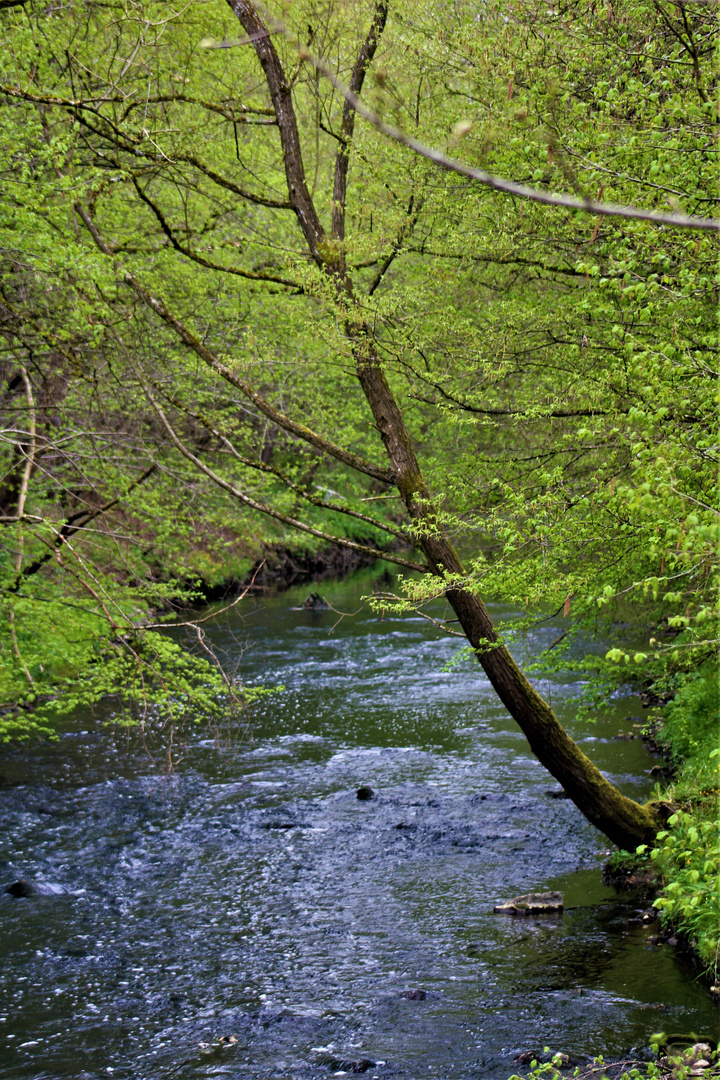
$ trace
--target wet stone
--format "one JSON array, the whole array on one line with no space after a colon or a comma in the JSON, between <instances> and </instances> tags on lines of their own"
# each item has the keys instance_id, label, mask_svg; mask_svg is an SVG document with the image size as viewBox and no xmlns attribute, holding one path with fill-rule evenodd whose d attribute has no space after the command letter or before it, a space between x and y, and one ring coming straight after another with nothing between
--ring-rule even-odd
<instances>
[{"instance_id":1,"label":"wet stone","mask_svg":"<svg viewBox=\"0 0 720 1080\"><path fill-rule=\"evenodd\" d=\"M366 1058L360 1058L362 1059L350 1060L332 1059L327 1062L329 1068L337 1072L357 1074L361 1074L376 1067L376 1061Z\"/></svg>"},{"instance_id":2,"label":"wet stone","mask_svg":"<svg viewBox=\"0 0 720 1080\"><path fill-rule=\"evenodd\" d=\"M356 794L357 799L361 801L369 801L377 797L375 792L370 786L362 786L357 789Z\"/></svg>"},{"instance_id":3,"label":"wet stone","mask_svg":"<svg viewBox=\"0 0 720 1080\"><path fill-rule=\"evenodd\" d=\"M87 958L87 950L83 948L65 948L60 954L60 959L67 961L75 961Z\"/></svg>"},{"instance_id":4,"label":"wet stone","mask_svg":"<svg viewBox=\"0 0 720 1080\"><path fill-rule=\"evenodd\" d=\"M326 600L317 592L313 592L308 595L303 604L302 607L307 610L330 610L330 606Z\"/></svg>"},{"instance_id":5,"label":"wet stone","mask_svg":"<svg viewBox=\"0 0 720 1080\"><path fill-rule=\"evenodd\" d=\"M554 914L563 912L563 894L554 890L540 893L530 893L519 896L503 904L496 905L493 910L497 913L522 916L544 914Z\"/></svg>"}]
</instances>

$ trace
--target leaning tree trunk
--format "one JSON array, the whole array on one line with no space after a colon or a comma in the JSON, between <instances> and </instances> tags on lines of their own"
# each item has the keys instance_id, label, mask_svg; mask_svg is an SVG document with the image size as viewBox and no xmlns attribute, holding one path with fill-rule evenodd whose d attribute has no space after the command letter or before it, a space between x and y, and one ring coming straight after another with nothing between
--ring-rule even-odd
<instances>
[{"instance_id":1,"label":"leaning tree trunk","mask_svg":"<svg viewBox=\"0 0 720 1080\"><path fill-rule=\"evenodd\" d=\"M389 386L369 330L360 317L343 256L344 220L349 147L354 125L354 112L346 102L343 113L342 141L335 165L333 227L330 238L324 231L305 180L303 160L291 89L267 28L250 0L227 0L251 40L263 70L277 120L290 201L313 260L334 281L338 305L344 311L346 332L355 358L357 376L383 441L395 482L420 537L420 543L432 571L440 577L453 577L445 593L469 642L500 699L525 734L534 754L559 782L586 818L619 846L630 850L653 837L660 824L652 810L620 794L567 734L549 706L525 676L506 648L497 643L497 635L485 606L474 592L456 583L465 573L450 539L439 524L400 409ZM377 0L374 17L352 73L350 89L358 96L387 19L387 0Z\"/></svg>"},{"instance_id":2,"label":"leaning tree trunk","mask_svg":"<svg viewBox=\"0 0 720 1080\"><path fill-rule=\"evenodd\" d=\"M533 753L556 779L588 820L620 847L630 850L654 837L660 824L652 810L624 796L603 775L566 732L550 707L532 685L506 648L496 643L497 635L486 607L474 592L456 585L446 588L446 597L456 614L467 639L500 699L526 736ZM410 516L418 528L422 549L433 571L439 575L464 576L463 566L449 538L438 524L403 418L370 342L356 342L357 374L384 443L400 491Z\"/></svg>"}]
</instances>

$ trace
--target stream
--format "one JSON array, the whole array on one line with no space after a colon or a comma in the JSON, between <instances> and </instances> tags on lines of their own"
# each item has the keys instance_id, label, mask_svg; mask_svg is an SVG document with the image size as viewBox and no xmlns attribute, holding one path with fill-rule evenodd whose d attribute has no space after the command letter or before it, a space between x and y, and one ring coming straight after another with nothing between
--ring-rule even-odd
<instances>
[{"instance_id":1,"label":"stream","mask_svg":"<svg viewBox=\"0 0 720 1080\"><path fill-rule=\"evenodd\" d=\"M648 903L601 884L606 845L538 763L478 668L465 661L446 668L462 644L415 615L379 618L360 599L389 580L377 567L341 581L303 586L271 597L247 598L207 628L211 641L246 684L284 688L262 698L229 730L188 729L181 761L171 776L154 767L136 734L98 726L95 717L74 716L59 740L0 749L0 1074L3 1080L170 1080L224 1076L257 1080L313 1080L345 1073L401 1080L502 1080L526 1068L517 1056L549 1047L581 1062L599 1051L608 1059L642 1051L658 1029L719 1037L718 1013L692 967L671 948L648 943L657 928L636 920ZM558 677L538 683L572 733L603 771L630 797L648 797L654 760L640 740L620 740L642 713L636 697L614 698L591 725L576 722L571 699L579 684ZM515 919L493 913L493 905L523 892L559 888L566 898L563 916ZM514 646L526 663L561 632L550 620ZM13 898L3 888L20 878L52 883L62 895ZM320 591L345 618L332 611L297 610L311 589ZM372 788L374 798L357 798L362 786Z\"/></svg>"}]
</instances>

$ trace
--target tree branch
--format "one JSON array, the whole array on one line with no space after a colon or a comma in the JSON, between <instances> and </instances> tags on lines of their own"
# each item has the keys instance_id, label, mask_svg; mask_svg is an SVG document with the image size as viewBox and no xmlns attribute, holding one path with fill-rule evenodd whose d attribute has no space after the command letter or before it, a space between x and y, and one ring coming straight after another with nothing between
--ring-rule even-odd
<instances>
[{"instance_id":1,"label":"tree branch","mask_svg":"<svg viewBox=\"0 0 720 1080\"><path fill-rule=\"evenodd\" d=\"M421 204L413 213L414 197L411 194L405 220L400 229L396 240L391 250L381 264L368 290L368 296L372 296L383 280L385 275L392 264L401 252L404 241L408 235L412 233L418 220L421 209Z\"/></svg>"},{"instance_id":2,"label":"tree branch","mask_svg":"<svg viewBox=\"0 0 720 1080\"><path fill-rule=\"evenodd\" d=\"M127 270L123 270L123 280L177 335L204 363L237 389L262 413L283 429L353 469L388 484L394 484L394 474L391 469L375 466L357 455L338 446L307 427L292 420L269 403L248 383L222 363L193 333L170 312L163 301L154 296ZM102 238L89 214L79 203L74 203L75 211L83 221L101 252L118 261L115 254Z\"/></svg>"},{"instance_id":3,"label":"tree branch","mask_svg":"<svg viewBox=\"0 0 720 1080\"><path fill-rule=\"evenodd\" d=\"M173 444L180 453L215 484L248 507L298 530L314 536L326 542L338 545L424 573L428 571L426 566L406 560L392 553L382 551L312 527L248 496L233 484L222 477L204 463L182 442L167 418L162 408L130 356L130 360L147 397L165 428Z\"/></svg>"},{"instance_id":4,"label":"tree branch","mask_svg":"<svg viewBox=\"0 0 720 1080\"><path fill-rule=\"evenodd\" d=\"M121 103L125 105L120 119L124 120L135 109L144 107L150 104L173 103L178 102L197 106L220 115L230 123L254 123L269 126L275 126L274 111L267 109L261 109L249 108L233 102L232 107L202 100L183 94L160 94L150 96L127 103L126 99L106 99L115 104ZM249 116L258 116L258 120L247 120ZM239 109L241 115L236 115L234 108Z\"/></svg>"},{"instance_id":5,"label":"tree branch","mask_svg":"<svg viewBox=\"0 0 720 1080\"><path fill-rule=\"evenodd\" d=\"M353 133L356 113L349 101L344 102L340 142L336 157L333 196L332 233L333 239L343 241L345 233L345 215L347 188L347 176L349 164L349 148ZM388 9L387 0L377 0L372 23L352 72L349 88L356 96L361 93L367 71L375 55L379 41L387 21Z\"/></svg>"},{"instance_id":6,"label":"tree branch","mask_svg":"<svg viewBox=\"0 0 720 1080\"><path fill-rule=\"evenodd\" d=\"M238 276L245 279L267 281L297 289L301 288L298 283L288 279L273 275L250 271L246 271L236 267L222 265L210 261L180 243L171 229L160 209L139 185L137 179L133 174L132 178L134 186L139 197L152 211L165 235L174 249L193 261L209 269Z\"/></svg>"},{"instance_id":7,"label":"tree branch","mask_svg":"<svg viewBox=\"0 0 720 1080\"><path fill-rule=\"evenodd\" d=\"M305 45L295 41L285 26L279 22L273 22L273 32L281 33L296 46L299 56L311 64L324 76L362 118L382 134L432 162L439 167L466 177L500 192L543 204L600 216L618 217L623 219L647 221L659 225L708 231L720 231L720 219L710 219L678 214L666 214L634 207L606 203L548 192L509 180L467 165L416 139L394 125L386 123L371 109L335 74L326 61L310 52ZM229 1L233 7L238 6Z\"/></svg>"},{"instance_id":8,"label":"tree branch","mask_svg":"<svg viewBox=\"0 0 720 1080\"><path fill-rule=\"evenodd\" d=\"M173 155L173 161L182 161L192 165L219 186L228 190L248 201L274 209L293 210L293 204L287 200L277 200L250 192L217 173L208 166L202 163L195 155L188 154Z\"/></svg>"},{"instance_id":9,"label":"tree branch","mask_svg":"<svg viewBox=\"0 0 720 1080\"><path fill-rule=\"evenodd\" d=\"M176 409L200 423L224 445L229 453L243 466L275 477L288 488L303 499L316 507L352 517L396 537L409 546L415 546L415 542L406 532L354 509L344 503L330 503L313 494L309 489L296 483L287 475L275 467L260 460L249 459L240 454L226 435L213 425L209 418L202 413L193 411L165 392L154 380L153 385Z\"/></svg>"},{"instance_id":10,"label":"tree branch","mask_svg":"<svg viewBox=\"0 0 720 1080\"><path fill-rule=\"evenodd\" d=\"M313 259L321 267L326 260L322 250L325 235L305 181L304 166L296 117L292 101L292 95L281 63L266 27L249 0L227 0L228 4L249 36L265 75L279 129L289 196Z\"/></svg>"},{"instance_id":11,"label":"tree branch","mask_svg":"<svg viewBox=\"0 0 720 1080\"><path fill-rule=\"evenodd\" d=\"M53 556L66 540L77 532L83 529L94 519L110 510L135 489L147 480L157 469L158 465L154 464L147 469L129 485L124 495L115 497L93 511L83 510L69 517L58 531L50 549L32 563L25 567L17 577L14 585L9 587L7 591L14 593L18 591L22 582L39 571Z\"/></svg>"}]
</instances>

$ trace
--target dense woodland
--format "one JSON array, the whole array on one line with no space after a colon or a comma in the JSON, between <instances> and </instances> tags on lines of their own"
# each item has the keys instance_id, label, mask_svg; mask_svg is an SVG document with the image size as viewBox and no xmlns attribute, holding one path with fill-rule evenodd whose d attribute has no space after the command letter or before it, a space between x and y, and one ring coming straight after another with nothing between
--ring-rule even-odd
<instances>
[{"instance_id":1,"label":"dense woodland","mask_svg":"<svg viewBox=\"0 0 720 1080\"><path fill-rule=\"evenodd\" d=\"M211 585L243 576L272 544L309 548L336 541L414 569L401 593L374 602L418 609L441 596L532 746L594 822L625 847L652 836L660 820L644 807L619 807L511 659L513 627L493 627L481 598L565 619L563 636L538 664L586 668L597 701L618 681L652 682L655 694L693 694L706 724L689 742L708 741L718 637L717 352L717 125L714 11L704 0L537 3L288 3L270 11L245 3L10 3L1 4L2 179L0 328L2 335L0 733L8 738L53 728L71 707L123 689L128 716L145 721L226 710L237 689L211 665L199 627L194 653L160 632ZM582 660L577 643L595 636L607 654ZM561 196L549 205L512 187Z\"/></svg>"}]
</instances>

